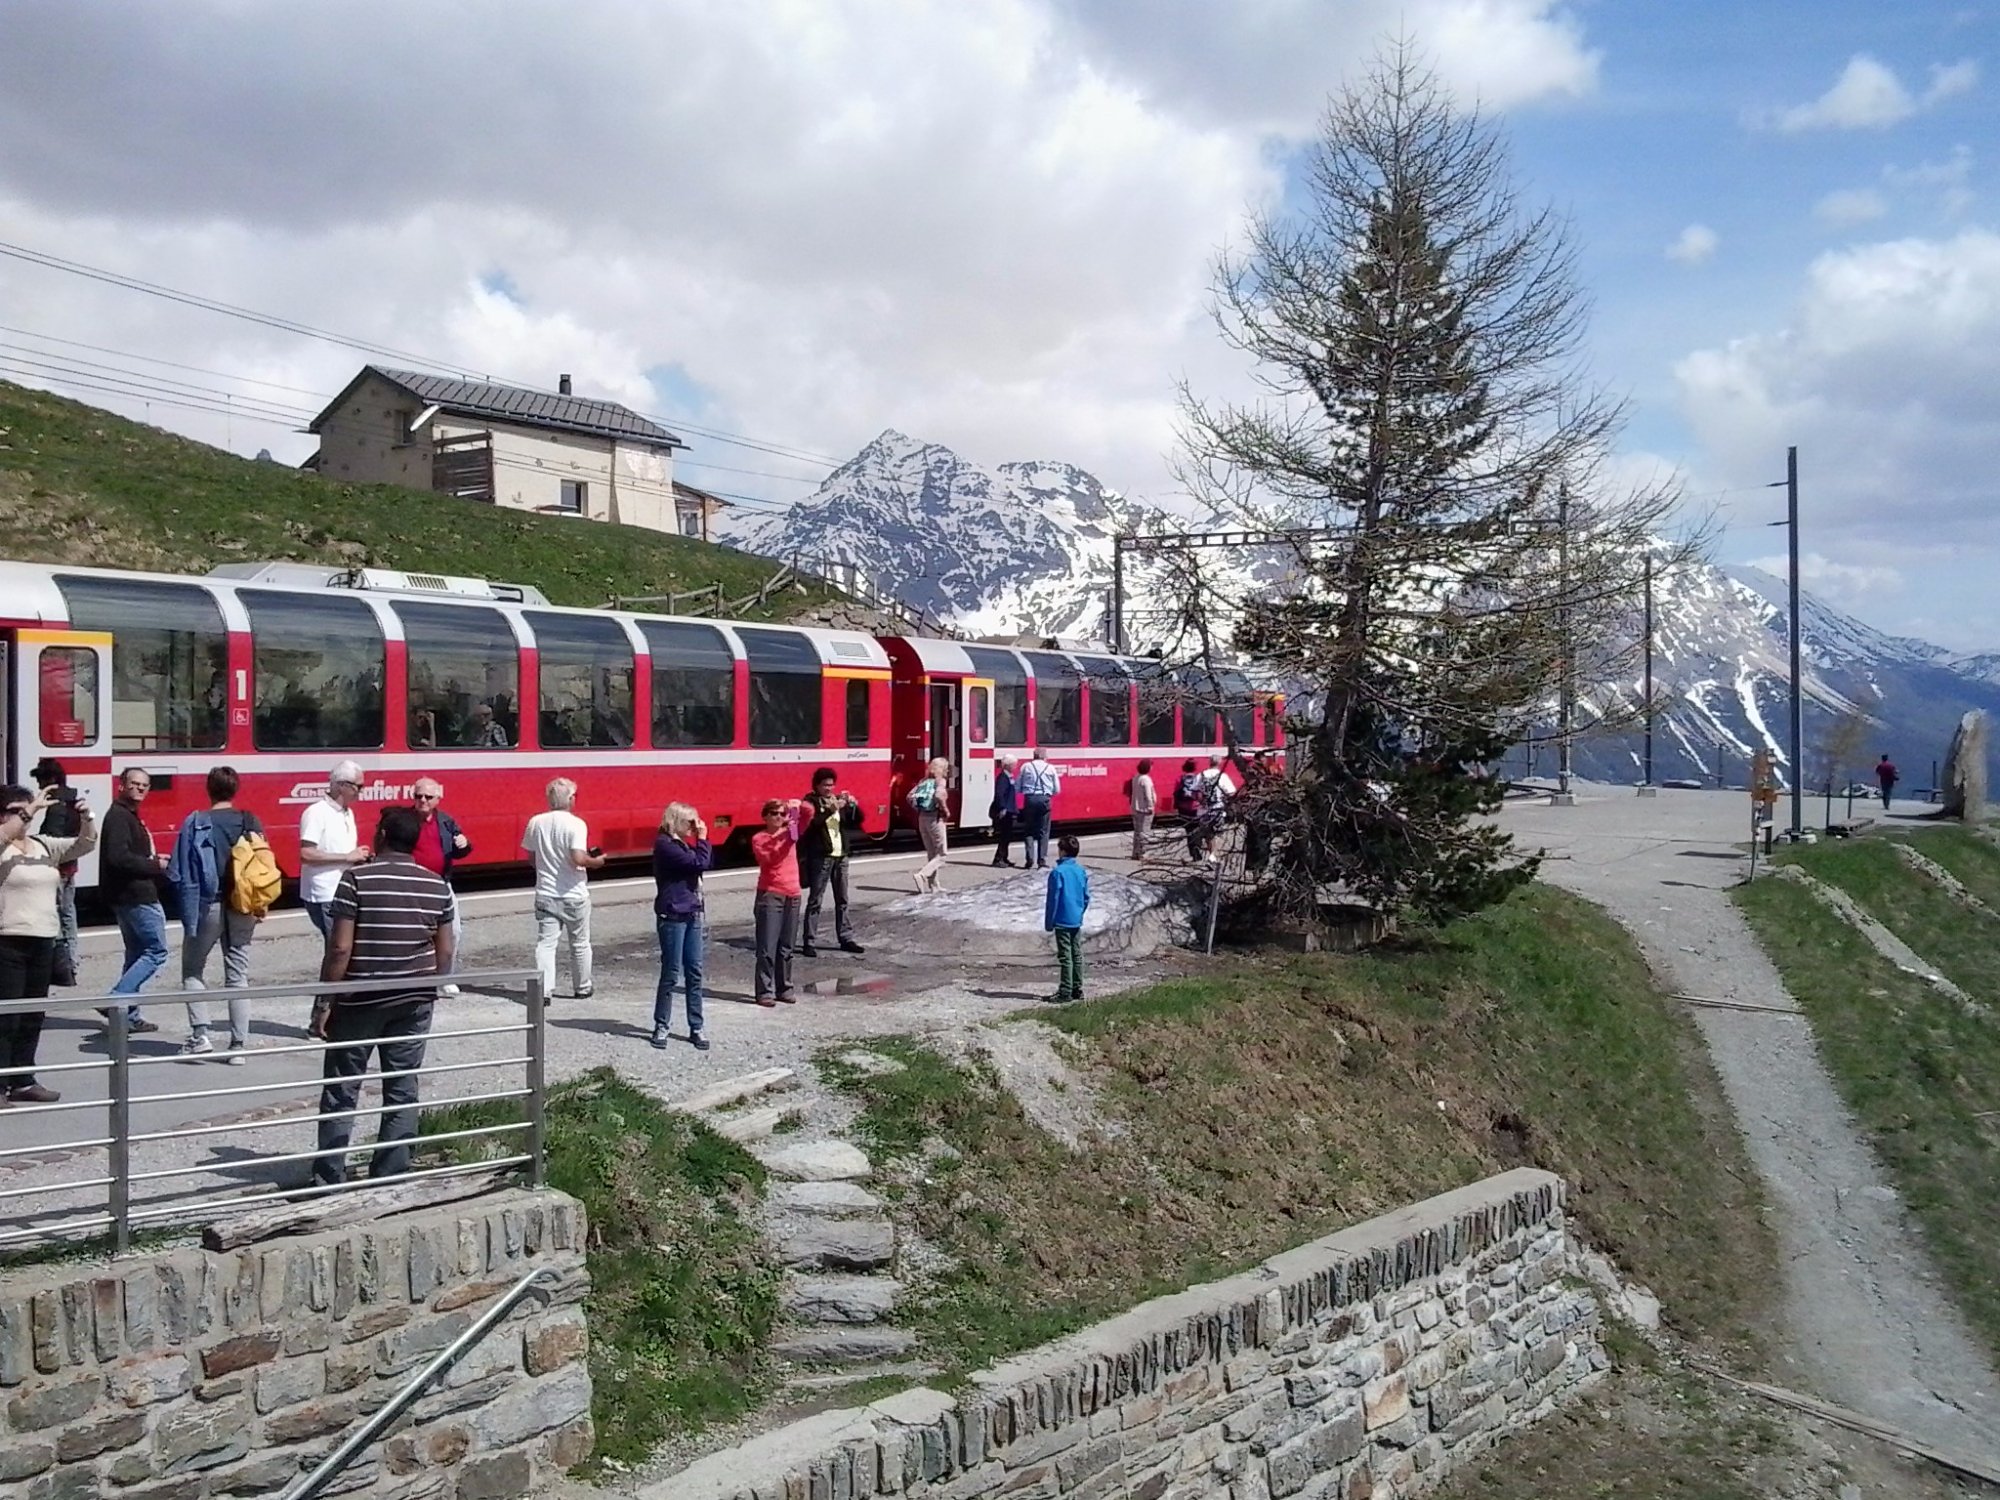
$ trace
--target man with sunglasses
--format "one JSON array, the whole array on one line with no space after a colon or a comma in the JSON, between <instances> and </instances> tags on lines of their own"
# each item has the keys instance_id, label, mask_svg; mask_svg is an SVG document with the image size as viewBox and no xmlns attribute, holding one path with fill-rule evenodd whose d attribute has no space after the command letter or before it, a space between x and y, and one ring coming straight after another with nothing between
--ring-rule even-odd
<instances>
[{"instance_id":1,"label":"man with sunglasses","mask_svg":"<svg viewBox=\"0 0 2000 1500\"><path fill-rule=\"evenodd\" d=\"M312 923L324 939L330 935L331 921L329 910L342 874L350 867L368 861L371 852L360 846L353 807L361 795L364 773L358 763L347 759L333 767L325 796L304 811L299 830L301 867L300 898Z\"/></svg>"},{"instance_id":2,"label":"man with sunglasses","mask_svg":"<svg viewBox=\"0 0 2000 1500\"><path fill-rule=\"evenodd\" d=\"M426 776L418 779L412 786L412 799L422 823L413 857L417 864L437 875L450 887L451 870L456 862L471 853L472 845L452 815L442 809L443 787L437 779ZM456 972L456 958L462 938L462 919L454 896L450 925L454 960L450 972ZM460 992L455 984L440 986L440 994L452 997Z\"/></svg>"}]
</instances>

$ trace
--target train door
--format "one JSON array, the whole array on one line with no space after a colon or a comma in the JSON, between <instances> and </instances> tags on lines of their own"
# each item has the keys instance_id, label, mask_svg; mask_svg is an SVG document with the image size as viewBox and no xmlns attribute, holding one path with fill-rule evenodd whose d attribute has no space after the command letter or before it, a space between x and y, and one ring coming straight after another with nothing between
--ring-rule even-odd
<instances>
[{"instance_id":1,"label":"train door","mask_svg":"<svg viewBox=\"0 0 2000 1500\"><path fill-rule=\"evenodd\" d=\"M100 632L25 629L15 632L6 654L8 701L4 753L8 781L32 787L31 769L45 757L61 761L70 783L100 818L112 799L111 752L111 634ZM95 885L98 860L94 852L79 864L78 885Z\"/></svg>"},{"instance_id":2,"label":"train door","mask_svg":"<svg viewBox=\"0 0 2000 1500\"><path fill-rule=\"evenodd\" d=\"M959 827L972 829L989 827L995 775L992 703L993 683L987 680L965 679L962 685L964 711L961 717L961 734L957 757L961 799Z\"/></svg>"}]
</instances>

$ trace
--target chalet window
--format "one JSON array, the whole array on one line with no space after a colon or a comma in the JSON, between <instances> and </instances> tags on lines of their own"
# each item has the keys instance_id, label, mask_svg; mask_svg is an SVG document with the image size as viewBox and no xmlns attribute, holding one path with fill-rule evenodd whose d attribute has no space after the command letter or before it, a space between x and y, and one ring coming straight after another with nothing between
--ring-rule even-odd
<instances>
[{"instance_id":1,"label":"chalet window","mask_svg":"<svg viewBox=\"0 0 2000 1500\"><path fill-rule=\"evenodd\" d=\"M560 487L559 510L565 513L578 514L586 514L588 482L572 480L561 480Z\"/></svg>"}]
</instances>

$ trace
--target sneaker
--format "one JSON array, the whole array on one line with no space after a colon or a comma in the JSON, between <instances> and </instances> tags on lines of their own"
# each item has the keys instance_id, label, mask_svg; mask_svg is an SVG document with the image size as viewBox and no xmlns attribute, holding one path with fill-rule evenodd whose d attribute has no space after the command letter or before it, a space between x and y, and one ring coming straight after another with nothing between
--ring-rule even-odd
<instances>
[{"instance_id":1,"label":"sneaker","mask_svg":"<svg viewBox=\"0 0 2000 1500\"><path fill-rule=\"evenodd\" d=\"M839 945L842 951L852 954L858 955L866 952L866 947L850 939L842 941Z\"/></svg>"},{"instance_id":2,"label":"sneaker","mask_svg":"<svg viewBox=\"0 0 2000 1500\"><path fill-rule=\"evenodd\" d=\"M151 1033L156 1033L161 1029L158 1023L143 1019L130 1022L127 1027L127 1035L133 1035Z\"/></svg>"},{"instance_id":3,"label":"sneaker","mask_svg":"<svg viewBox=\"0 0 2000 1500\"><path fill-rule=\"evenodd\" d=\"M214 1045L205 1033L197 1033L190 1036L180 1049L180 1056L185 1057L195 1057L212 1055L215 1051Z\"/></svg>"},{"instance_id":4,"label":"sneaker","mask_svg":"<svg viewBox=\"0 0 2000 1500\"><path fill-rule=\"evenodd\" d=\"M690 1040L695 1049L702 1052L710 1051L710 1043L702 1032L691 1032Z\"/></svg>"},{"instance_id":5,"label":"sneaker","mask_svg":"<svg viewBox=\"0 0 2000 1500\"><path fill-rule=\"evenodd\" d=\"M8 1092L8 1098L15 1103L54 1103L60 1101L61 1094L38 1084L31 1084L12 1088Z\"/></svg>"},{"instance_id":6,"label":"sneaker","mask_svg":"<svg viewBox=\"0 0 2000 1500\"><path fill-rule=\"evenodd\" d=\"M594 994L594 987L575 991L570 998L577 1000L587 1000L592 998Z\"/></svg>"},{"instance_id":7,"label":"sneaker","mask_svg":"<svg viewBox=\"0 0 2000 1500\"><path fill-rule=\"evenodd\" d=\"M816 958L820 955L818 948L811 943L801 944L797 951L799 956L805 958Z\"/></svg>"},{"instance_id":8,"label":"sneaker","mask_svg":"<svg viewBox=\"0 0 2000 1500\"><path fill-rule=\"evenodd\" d=\"M247 1044L232 1042L226 1054L226 1061L227 1065L240 1067L246 1065L248 1048Z\"/></svg>"},{"instance_id":9,"label":"sneaker","mask_svg":"<svg viewBox=\"0 0 2000 1500\"><path fill-rule=\"evenodd\" d=\"M439 993L446 997L457 997L460 993L460 987L455 984L447 984L440 987Z\"/></svg>"},{"instance_id":10,"label":"sneaker","mask_svg":"<svg viewBox=\"0 0 2000 1500\"><path fill-rule=\"evenodd\" d=\"M928 893L930 888L924 876L920 873L913 873L912 877L917 893Z\"/></svg>"},{"instance_id":11,"label":"sneaker","mask_svg":"<svg viewBox=\"0 0 2000 1500\"><path fill-rule=\"evenodd\" d=\"M651 1041L651 1046L656 1049L664 1050L669 1044L671 1038L668 1028L664 1026L656 1026L653 1031Z\"/></svg>"}]
</instances>

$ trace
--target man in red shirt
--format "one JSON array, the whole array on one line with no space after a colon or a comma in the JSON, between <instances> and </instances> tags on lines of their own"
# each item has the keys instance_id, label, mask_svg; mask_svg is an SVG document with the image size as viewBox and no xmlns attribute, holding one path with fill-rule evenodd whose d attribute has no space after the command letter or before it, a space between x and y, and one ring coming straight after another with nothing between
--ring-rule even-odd
<instances>
[{"instance_id":1,"label":"man in red shirt","mask_svg":"<svg viewBox=\"0 0 2000 1500\"><path fill-rule=\"evenodd\" d=\"M422 777L412 785L412 798L422 823L413 858L417 864L443 878L449 887L451 870L456 861L471 853L472 845L453 817L442 809L443 786L436 778ZM451 925L454 960L451 972L457 972L456 954L462 935L462 921L455 896L452 904ZM440 987L440 994L457 995L458 987L454 984Z\"/></svg>"}]
</instances>

